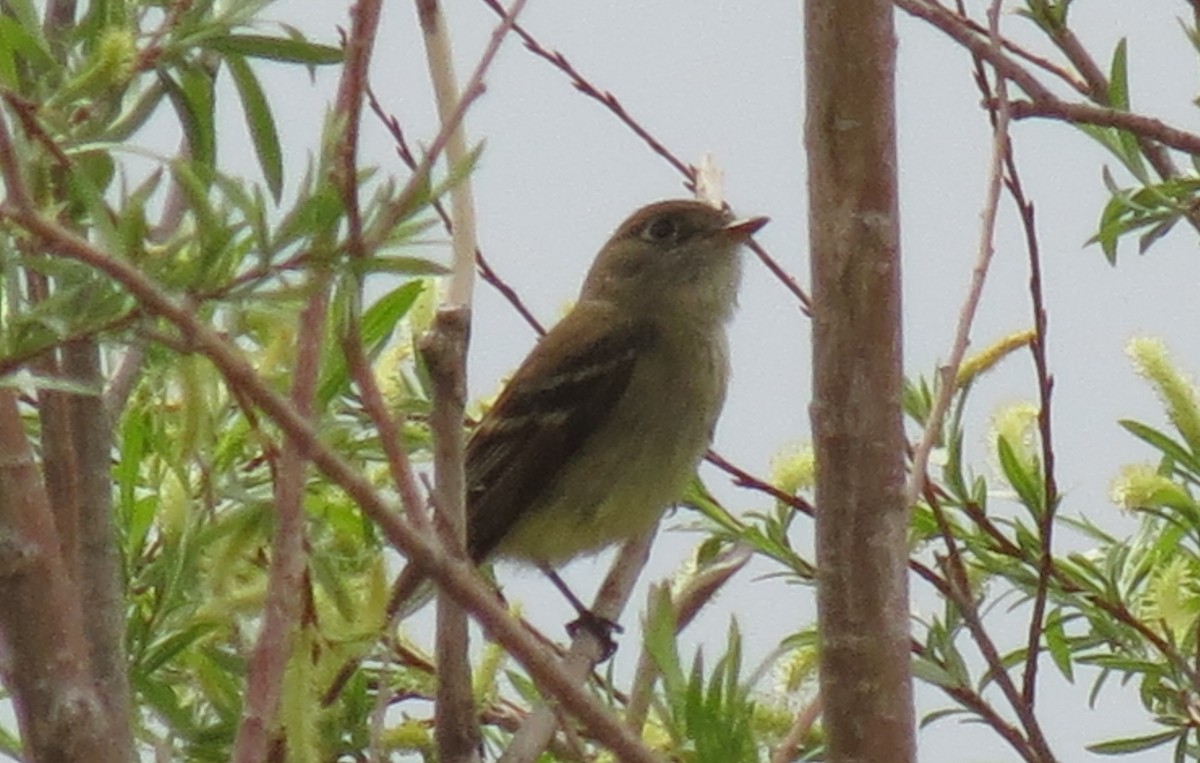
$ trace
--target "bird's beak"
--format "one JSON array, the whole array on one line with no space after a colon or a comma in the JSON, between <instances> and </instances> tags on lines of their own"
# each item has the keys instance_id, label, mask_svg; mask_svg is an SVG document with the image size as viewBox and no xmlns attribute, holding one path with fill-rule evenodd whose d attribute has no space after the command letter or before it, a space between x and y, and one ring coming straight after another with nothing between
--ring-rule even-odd
<instances>
[{"instance_id":1,"label":"bird's beak","mask_svg":"<svg viewBox=\"0 0 1200 763\"><path fill-rule=\"evenodd\" d=\"M765 216L759 216L755 217L738 219L731 222L724 226L722 230L724 234L740 242L748 239L769 222L769 218Z\"/></svg>"}]
</instances>

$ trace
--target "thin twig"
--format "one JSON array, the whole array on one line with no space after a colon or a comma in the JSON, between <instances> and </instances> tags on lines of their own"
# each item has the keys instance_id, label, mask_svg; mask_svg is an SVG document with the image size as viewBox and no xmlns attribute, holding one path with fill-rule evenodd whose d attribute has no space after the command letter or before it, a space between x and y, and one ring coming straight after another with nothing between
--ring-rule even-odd
<instances>
[{"instance_id":1,"label":"thin twig","mask_svg":"<svg viewBox=\"0 0 1200 763\"><path fill-rule=\"evenodd\" d=\"M304 503L307 458L303 447L292 438L288 438L282 447L275 469L275 523L262 627L248 662L245 700L231 760L237 763L254 763L267 759L271 733L282 695L284 675L300 624L306 568ZM290 401L299 415L309 418L319 372L330 279L327 273L314 273L312 296L302 312L297 337L297 355Z\"/></svg>"},{"instance_id":2,"label":"thin twig","mask_svg":"<svg viewBox=\"0 0 1200 763\"><path fill-rule=\"evenodd\" d=\"M417 489L414 474L408 454L402 444L400 422L388 411L386 402L373 374L363 347L359 322L351 322L342 343L350 377L358 389L360 399L364 410L378 430L381 446L386 457L391 478L396 487L407 517L417 529L428 529L429 521L421 495Z\"/></svg>"},{"instance_id":3,"label":"thin twig","mask_svg":"<svg viewBox=\"0 0 1200 763\"><path fill-rule=\"evenodd\" d=\"M475 252L476 264L481 278L499 292L502 296L540 337L547 332L544 327L531 312L514 288L499 275L485 258L481 249L477 248ZM368 89L368 99L373 112L392 136L397 154L409 169L415 172L419 166L411 150L397 118L393 115L386 113L372 91ZM453 223L449 213L440 199L433 199L432 205L442 222L444 229L449 233L453 234Z\"/></svg>"},{"instance_id":4,"label":"thin twig","mask_svg":"<svg viewBox=\"0 0 1200 763\"><path fill-rule=\"evenodd\" d=\"M1045 503L1039 516L1040 554L1038 565L1038 578L1029 623L1023 674L1022 700L1030 714L1034 711L1043 623L1053 571L1052 541L1055 515L1058 501L1054 470L1054 458L1050 422L1050 401L1052 384L1045 355L1046 315L1042 299L1039 245L1035 226L1033 205L1024 196L1013 148L1010 142L1005 145L1003 159L1006 188L1016 204L1022 220L1031 267L1031 289L1035 315L1035 340L1031 345L1038 382L1040 401L1038 420L1042 438ZM975 81L987 104L994 131L1007 123L1007 95L1002 78L997 78L995 93L989 86L981 58L974 55ZM1070 57L1089 79L1090 85L1107 99L1107 84L1090 59L1079 48L1077 39L1072 35L1059 35L1055 37L1068 49L1076 51ZM989 14L989 22L994 35L998 35L998 14L994 5Z\"/></svg>"},{"instance_id":5,"label":"thin twig","mask_svg":"<svg viewBox=\"0 0 1200 763\"><path fill-rule=\"evenodd\" d=\"M251 763L268 758L269 737L282 694L283 678L300 623L306 557L303 498L306 484L307 454L293 438L286 438L275 470L276 516L263 625L248 665L247 691L232 758L237 763ZM378 24L380 0L362 0L351 7L353 22L336 100L338 113L344 116L335 150L337 158L332 174L346 210L349 231L347 247L352 257L363 257L363 241L357 182L357 147L363 88ZM311 296L300 317L291 401L299 415L310 418L318 379L332 277L324 268L311 271Z\"/></svg>"},{"instance_id":6,"label":"thin twig","mask_svg":"<svg viewBox=\"0 0 1200 763\"><path fill-rule=\"evenodd\" d=\"M715 451L710 449L704 456L705 460L730 475L735 485L752 489L766 494L811 518L815 517L816 509L812 504L802 497L782 491L732 463Z\"/></svg>"},{"instance_id":7,"label":"thin twig","mask_svg":"<svg viewBox=\"0 0 1200 763\"><path fill-rule=\"evenodd\" d=\"M627 605L633 589L647 561L657 528L641 538L628 542L622 546L597 594L590 611L598 617L615 624ZM498 763L532 763L547 749L558 726L557 711L550 705L544 703L530 714L512 739ZM604 655L604 647L595 636L585 628L579 628L564 659L564 668L582 685Z\"/></svg>"},{"instance_id":8,"label":"thin twig","mask_svg":"<svg viewBox=\"0 0 1200 763\"><path fill-rule=\"evenodd\" d=\"M940 377L936 396L921 439L914 451L912 470L907 488L906 501L911 507L924 491L929 455L942 433L942 426L952 398L957 389L956 379L968 346L972 327L978 308L994 251L995 228L1004 171L1004 159L1009 141L1008 128L1007 89L1004 77L996 77L996 123L993 129L993 143L977 254L967 295L960 310L955 336L947 362L939 369ZM990 11L992 51L998 51L1000 46L998 23L992 15L999 12L995 1Z\"/></svg>"},{"instance_id":9,"label":"thin twig","mask_svg":"<svg viewBox=\"0 0 1200 763\"><path fill-rule=\"evenodd\" d=\"M434 390L430 427L433 436L438 519L444 545L457 557L466 558L466 485L463 425L466 397L466 364L476 245L475 210L470 177L460 179L450 190L453 260L446 290L432 327L420 345ZM472 689L466 613L454 598L440 592L437 614L437 647L438 665L436 739L439 757L444 760L478 760L481 738ZM452 168L465 166L469 158L461 111L471 93L481 91L484 76L526 0L516 0L494 32L461 97L459 93L446 21L439 0L417 0L418 17L425 45L427 64L446 141L447 160Z\"/></svg>"},{"instance_id":10,"label":"thin twig","mask_svg":"<svg viewBox=\"0 0 1200 763\"><path fill-rule=\"evenodd\" d=\"M1021 694L1012 679L995 644L983 623L968 581L968 573L957 542L940 503L935 500L931 504L932 513L938 525L939 532L947 548L947 555L941 559L946 578L943 584L937 587L955 605L989 669L990 674L1016 714L1026 735L1030 748L1026 759L1032 763L1050 763L1055 760L1041 729L1037 717L1022 700Z\"/></svg>"},{"instance_id":11,"label":"thin twig","mask_svg":"<svg viewBox=\"0 0 1200 763\"><path fill-rule=\"evenodd\" d=\"M358 188L357 150L364 96L375 106L368 82L370 59L379 23L380 2L354 8L354 26L347 44L346 66L337 97L338 111L347 115L344 135L338 149L339 164L334 175L346 204L349 224L348 254L352 259L365 260L371 254L366 249L363 236ZM361 309L364 284L363 270L357 278L357 289L351 302L351 312L341 340L349 374L358 390L364 410L377 428L392 480L397 489L407 517L419 531L428 529L428 520L407 452L403 447L400 434L401 422L391 415L373 374L364 349L361 331Z\"/></svg>"},{"instance_id":12,"label":"thin twig","mask_svg":"<svg viewBox=\"0 0 1200 763\"><path fill-rule=\"evenodd\" d=\"M997 50L988 39L980 36L961 16L931 0L894 0L895 5L906 12L931 24L972 53L986 60L1000 75L1016 84L1028 96L1029 101L1014 100L1010 104L1010 118L1014 120L1038 117L1124 129L1140 136L1193 155L1200 153L1200 136L1169 125L1158 119L1112 108L1065 101L1057 96L1020 64L1001 50Z\"/></svg>"},{"instance_id":13,"label":"thin twig","mask_svg":"<svg viewBox=\"0 0 1200 763\"><path fill-rule=\"evenodd\" d=\"M1095 102L1109 104L1109 84L1107 78L1094 59L1071 29L1064 24L1057 26L1049 36L1085 80L1087 87L1086 95Z\"/></svg>"},{"instance_id":14,"label":"thin twig","mask_svg":"<svg viewBox=\"0 0 1200 763\"><path fill-rule=\"evenodd\" d=\"M1156 118L1111 108L1063 101L1056 98L1039 98L1028 101L1014 101L1010 105L1012 119L1016 120L1040 117L1080 124L1119 128L1156 141L1164 145L1192 155L1200 153L1200 135L1173 127Z\"/></svg>"},{"instance_id":15,"label":"thin twig","mask_svg":"<svg viewBox=\"0 0 1200 763\"><path fill-rule=\"evenodd\" d=\"M19 367L36 360L40 356L56 347L69 342L92 337L127 327L140 317L140 311L133 309L99 325L90 326L70 332L57 338L52 345L47 346L43 345L21 350L0 358L0 378L16 371ZM29 272L29 278L34 278L33 273Z\"/></svg>"},{"instance_id":16,"label":"thin twig","mask_svg":"<svg viewBox=\"0 0 1200 763\"><path fill-rule=\"evenodd\" d=\"M1081 95L1088 96L1092 93L1089 84L1062 67L1024 48L1007 38L1001 38L1001 45L1005 50L1056 77ZM957 0L958 13L965 25L970 29L986 38L989 34L987 26L980 24L967 16L962 0Z\"/></svg>"},{"instance_id":17,"label":"thin twig","mask_svg":"<svg viewBox=\"0 0 1200 763\"><path fill-rule=\"evenodd\" d=\"M791 763L798 757L802 744L809 734L823 710L823 704L819 694L797 714L787 734L778 747L771 755L771 763Z\"/></svg>"},{"instance_id":18,"label":"thin twig","mask_svg":"<svg viewBox=\"0 0 1200 763\"><path fill-rule=\"evenodd\" d=\"M630 114L616 96L609 91L599 89L580 73L562 52L546 48L520 24L514 23L513 30L522 40L529 51L566 74L574 88L584 95L600 103L649 147L683 176L685 188L691 192L695 190L696 171L693 166L683 161ZM804 313L809 316L811 308L811 299L788 272L756 242L751 241L746 244L777 279L799 302ZM501 17L509 16L497 0L483 0L485 4Z\"/></svg>"},{"instance_id":19,"label":"thin twig","mask_svg":"<svg viewBox=\"0 0 1200 763\"><path fill-rule=\"evenodd\" d=\"M499 276L484 257L481 251L476 250L476 260L481 278L500 293L535 332L539 336L545 335L546 330L542 323L537 319L512 287Z\"/></svg>"},{"instance_id":20,"label":"thin twig","mask_svg":"<svg viewBox=\"0 0 1200 763\"><path fill-rule=\"evenodd\" d=\"M1039 404L1037 416L1042 455L1044 505L1040 519L1040 561L1038 567L1039 580L1030 621L1024 678L1023 696L1031 708L1035 701L1039 646L1043 633L1043 623L1053 569L1052 541L1059 500L1056 478L1056 463L1052 430L1052 399L1053 381L1047 358L1047 313L1045 308L1040 249L1034 218L1034 206L1024 195L1011 145L1006 160L1008 167L1006 186L1018 209L1025 236L1030 268L1029 285L1036 337L1030 347L1033 358L1038 386Z\"/></svg>"},{"instance_id":21,"label":"thin twig","mask_svg":"<svg viewBox=\"0 0 1200 763\"><path fill-rule=\"evenodd\" d=\"M336 98L336 112L342 120L335 150L336 162L332 174L346 210L348 233L347 248L351 257L360 259L366 256L358 191L357 157L363 99L367 84L369 67L378 29L382 0L360 0L351 7L352 24L350 36L347 40L345 61Z\"/></svg>"}]
</instances>

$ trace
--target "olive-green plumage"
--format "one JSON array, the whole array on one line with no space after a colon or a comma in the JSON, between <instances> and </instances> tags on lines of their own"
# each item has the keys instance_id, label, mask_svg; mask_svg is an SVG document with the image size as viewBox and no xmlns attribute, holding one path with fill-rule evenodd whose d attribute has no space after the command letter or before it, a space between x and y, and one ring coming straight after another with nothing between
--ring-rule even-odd
<instances>
[{"instance_id":1,"label":"olive-green plumage","mask_svg":"<svg viewBox=\"0 0 1200 763\"><path fill-rule=\"evenodd\" d=\"M735 222L729 214L701 202L680 200L654 203L637 211L622 224L603 247L588 274L575 307L533 348L470 438L466 453L468 553L475 562L502 555L553 568L572 558L648 532L668 505L677 500L708 446L725 396L729 362L724 327L734 310L741 269L737 248L766 222L765 217ZM397 605L415 590L422 575L410 568L397 583Z\"/></svg>"}]
</instances>

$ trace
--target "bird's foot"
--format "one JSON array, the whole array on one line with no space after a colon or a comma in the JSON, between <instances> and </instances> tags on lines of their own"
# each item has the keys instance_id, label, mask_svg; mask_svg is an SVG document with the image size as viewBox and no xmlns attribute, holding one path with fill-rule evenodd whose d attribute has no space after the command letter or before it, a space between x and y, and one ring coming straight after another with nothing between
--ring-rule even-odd
<instances>
[{"instance_id":1,"label":"bird's foot","mask_svg":"<svg viewBox=\"0 0 1200 763\"><path fill-rule=\"evenodd\" d=\"M599 616L587 609L580 609L578 618L567 624L566 629L569 635L574 638L582 631L596 639L601 649L600 662L606 661L615 653L617 645L613 638L613 633L621 633L625 630L618 623L603 617Z\"/></svg>"}]
</instances>

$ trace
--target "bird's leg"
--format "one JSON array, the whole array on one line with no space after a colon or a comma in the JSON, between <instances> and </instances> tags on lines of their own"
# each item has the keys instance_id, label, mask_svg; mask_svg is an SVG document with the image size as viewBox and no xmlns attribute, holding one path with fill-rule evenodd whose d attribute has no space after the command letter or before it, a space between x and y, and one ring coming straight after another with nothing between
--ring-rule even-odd
<instances>
[{"instance_id":1,"label":"bird's leg","mask_svg":"<svg viewBox=\"0 0 1200 763\"><path fill-rule=\"evenodd\" d=\"M566 630L573 638L581 629L595 637L601 646L601 662L606 660L617 650L612 634L623 632L623 628L617 623L594 613L579 600L555 571L546 565L538 565L542 571L574 608L579 617L566 625Z\"/></svg>"}]
</instances>

